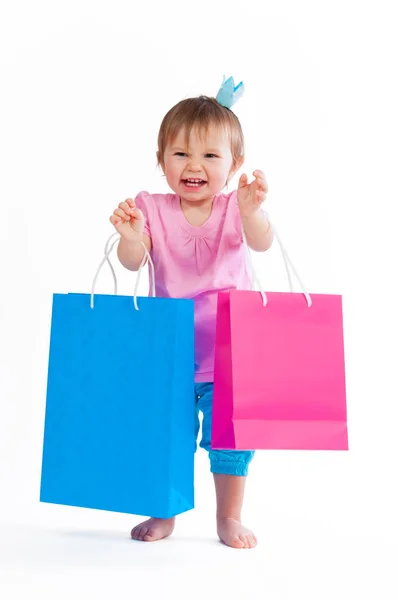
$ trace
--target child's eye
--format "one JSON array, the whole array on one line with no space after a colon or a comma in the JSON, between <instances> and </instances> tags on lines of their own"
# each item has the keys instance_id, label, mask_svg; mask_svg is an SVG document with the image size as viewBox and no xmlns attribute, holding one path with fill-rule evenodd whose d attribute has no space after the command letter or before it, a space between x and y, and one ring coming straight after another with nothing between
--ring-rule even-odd
<instances>
[{"instance_id":1,"label":"child's eye","mask_svg":"<svg viewBox=\"0 0 398 600\"><path fill-rule=\"evenodd\" d=\"M175 152L174 156L180 156L184 157L188 155L187 154L183 152ZM211 158L216 157L218 156L212 153L208 153L204 156L207 158Z\"/></svg>"}]
</instances>

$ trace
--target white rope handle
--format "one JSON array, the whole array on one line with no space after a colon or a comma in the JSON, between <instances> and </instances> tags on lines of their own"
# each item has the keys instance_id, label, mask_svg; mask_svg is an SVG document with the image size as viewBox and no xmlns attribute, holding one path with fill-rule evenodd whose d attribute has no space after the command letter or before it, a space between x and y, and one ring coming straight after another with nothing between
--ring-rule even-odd
<instances>
[{"instance_id":1,"label":"white rope handle","mask_svg":"<svg viewBox=\"0 0 398 600\"><path fill-rule=\"evenodd\" d=\"M268 214L265 213L271 228L279 244L282 254L289 283L290 292L293 292L293 285L290 270L293 272L300 286L307 301L308 307L311 307L312 303L312 299L306 290L304 285L286 250L276 229ZM260 280L254 267L250 250L242 223L242 235L246 248L247 254L252 271L253 278L252 285L253 290L253 284L255 281L258 287L263 301L263 305L266 306L268 301L264 288Z\"/></svg>"},{"instance_id":2,"label":"white rope handle","mask_svg":"<svg viewBox=\"0 0 398 600\"><path fill-rule=\"evenodd\" d=\"M96 272L92 285L90 303L90 307L94 309L94 297L97 280L100 272L106 261L108 263L111 270L114 282L114 294L117 295L117 278L112 264L110 261L109 256L117 242L121 239L120 234L114 233L109 238L105 246L104 256ZM150 272L152 276L152 296L155 297L155 271L152 259L144 243L142 241L141 243L145 251L138 272L137 279L134 291L134 306L136 310L139 310L137 300L137 292L142 270L147 259L151 267ZM117 238L110 245L111 240L117 236Z\"/></svg>"},{"instance_id":3,"label":"white rope handle","mask_svg":"<svg viewBox=\"0 0 398 600\"><path fill-rule=\"evenodd\" d=\"M152 297L156 297L155 286L155 270L153 262L151 257L144 243L142 242L143 248L144 246L145 252L139 268L136 283L134 291L134 305L136 310L139 310L137 302L137 293L142 271L147 258L151 268L149 269L152 280Z\"/></svg>"}]
</instances>

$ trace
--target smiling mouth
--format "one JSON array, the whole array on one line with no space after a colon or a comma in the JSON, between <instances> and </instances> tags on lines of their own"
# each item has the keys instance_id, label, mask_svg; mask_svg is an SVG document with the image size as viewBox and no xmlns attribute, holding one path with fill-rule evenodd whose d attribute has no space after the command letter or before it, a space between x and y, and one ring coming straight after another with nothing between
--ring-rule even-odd
<instances>
[{"instance_id":1,"label":"smiling mouth","mask_svg":"<svg viewBox=\"0 0 398 600\"><path fill-rule=\"evenodd\" d=\"M187 179L183 179L182 182L188 187L197 188L202 186L206 184L207 182L201 179L193 178L189 178Z\"/></svg>"}]
</instances>

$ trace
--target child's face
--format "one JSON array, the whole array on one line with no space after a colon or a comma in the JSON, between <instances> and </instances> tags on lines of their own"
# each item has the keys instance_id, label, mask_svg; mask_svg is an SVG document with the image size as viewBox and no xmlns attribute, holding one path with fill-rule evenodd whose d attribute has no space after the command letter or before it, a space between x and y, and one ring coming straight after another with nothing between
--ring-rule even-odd
<instances>
[{"instance_id":1,"label":"child's face","mask_svg":"<svg viewBox=\"0 0 398 600\"><path fill-rule=\"evenodd\" d=\"M164 163L162 167L170 188L178 195L186 201L194 203L211 199L223 189L227 182L242 164L243 160L233 169L233 160L231 152L229 136L225 131L215 128L209 128L207 135L199 136L198 131L194 129L191 131L188 148L185 145L185 131L181 130L172 144L166 146ZM199 183L190 182L192 179Z\"/></svg>"}]
</instances>

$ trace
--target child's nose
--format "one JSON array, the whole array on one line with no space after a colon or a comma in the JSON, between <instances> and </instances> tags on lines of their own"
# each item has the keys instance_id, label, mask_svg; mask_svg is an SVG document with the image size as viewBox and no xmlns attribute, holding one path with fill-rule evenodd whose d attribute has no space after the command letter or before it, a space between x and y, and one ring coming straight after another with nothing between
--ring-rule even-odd
<instances>
[{"instance_id":1,"label":"child's nose","mask_svg":"<svg viewBox=\"0 0 398 600\"><path fill-rule=\"evenodd\" d=\"M201 168L201 164L199 160L192 160L192 158L189 165L191 170L196 171L200 171L202 167Z\"/></svg>"}]
</instances>

